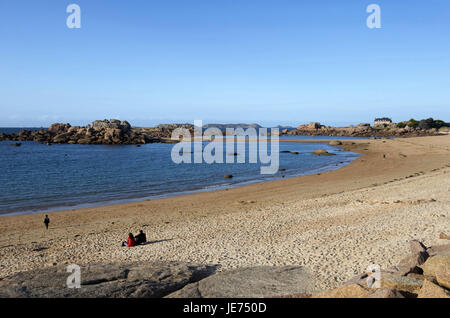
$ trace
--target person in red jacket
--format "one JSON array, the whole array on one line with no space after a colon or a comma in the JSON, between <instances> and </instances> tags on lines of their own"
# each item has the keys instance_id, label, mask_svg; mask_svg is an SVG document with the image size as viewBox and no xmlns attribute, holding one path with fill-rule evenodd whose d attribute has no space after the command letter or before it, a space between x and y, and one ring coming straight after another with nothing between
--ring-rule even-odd
<instances>
[{"instance_id":1,"label":"person in red jacket","mask_svg":"<svg viewBox=\"0 0 450 318\"><path fill-rule=\"evenodd\" d=\"M130 247L136 246L135 245L135 239L132 233L129 233L129 236L127 240L127 246Z\"/></svg>"}]
</instances>

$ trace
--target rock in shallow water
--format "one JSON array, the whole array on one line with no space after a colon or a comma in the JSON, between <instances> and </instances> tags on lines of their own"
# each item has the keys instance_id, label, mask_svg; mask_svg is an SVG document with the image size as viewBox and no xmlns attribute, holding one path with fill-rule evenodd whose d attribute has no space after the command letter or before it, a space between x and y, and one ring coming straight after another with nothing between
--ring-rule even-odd
<instances>
[{"instance_id":1,"label":"rock in shallow water","mask_svg":"<svg viewBox=\"0 0 450 318\"><path fill-rule=\"evenodd\" d=\"M335 155L337 154L331 153L330 153L327 151L323 149L320 149L316 150L312 152L314 155L321 156L330 156Z\"/></svg>"}]
</instances>

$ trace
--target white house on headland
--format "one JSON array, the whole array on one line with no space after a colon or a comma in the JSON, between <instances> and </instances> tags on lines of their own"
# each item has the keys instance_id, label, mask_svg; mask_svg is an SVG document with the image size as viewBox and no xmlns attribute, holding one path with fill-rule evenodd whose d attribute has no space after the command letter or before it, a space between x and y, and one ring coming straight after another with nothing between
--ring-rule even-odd
<instances>
[{"instance_id":1,"label":"white house on headland","mask_svg":"<svg viewBox=\"0 0 450 318\"><path fill-rule=\"evenodd\" d=\"M390 118L384 117L382 118L376 118L374 121L374 126L385 125L387 125L392 124L392 120Z\"/></svg>"}]
</instances>

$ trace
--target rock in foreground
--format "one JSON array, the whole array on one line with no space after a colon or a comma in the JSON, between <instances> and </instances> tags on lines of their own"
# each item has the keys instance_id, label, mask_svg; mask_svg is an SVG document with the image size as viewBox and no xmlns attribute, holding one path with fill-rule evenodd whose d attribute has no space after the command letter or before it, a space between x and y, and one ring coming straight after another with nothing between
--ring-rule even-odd
<instances>
[{"instance_id":1,"label":"rock in foreground","mask_svg":"<svg viewBox=\"0 0 450 318\"><path fill-rule=\"evenodd\" d=\"M323 291L317 294L312 295L313 298L424 298L450 298L450 245L441 245L428 248L419 241L414 240L410 242L411 254L403 259L398 266L385 270L381 270L379 285L375 286L369 287L368 280L373 273L363 273L353 278L347 282L341 287L334 289Z\"/></svg>"},{"instance_id":2,"label":"rock in foreground","mask_svg":"<svg viewBox=\"0 0 450 318\"><path fill-rule=\"evenodd\" d=\"M249 298L272 297L280 297L286 295L309 295L315 292L313 276L303 267L297 266L271 267L273 266L259 266L257 267L243 268L221 272L195 283L187 285L182 289L169 295L168 298Z\"/></svg>"},{"instance_id":3,"label":"rock in foreground","mask_svg":"<svg viewBox=\"0 0 450 318\"><path fill-rule=\"evenodd\" d=\"M217 266L201 265L194 265L174 262L164 263L155 263L137 262L139 263L121 264L93 265L81 267L81 289L71 289L66 286L67 279L70 274L66 272L66 266L57 266L15 274L0 281L0 297L5 298L70 298L74 297L103 298L160 298L182 288L187 284L196 282L215 273Z\"/></svg>"}]
</instances>

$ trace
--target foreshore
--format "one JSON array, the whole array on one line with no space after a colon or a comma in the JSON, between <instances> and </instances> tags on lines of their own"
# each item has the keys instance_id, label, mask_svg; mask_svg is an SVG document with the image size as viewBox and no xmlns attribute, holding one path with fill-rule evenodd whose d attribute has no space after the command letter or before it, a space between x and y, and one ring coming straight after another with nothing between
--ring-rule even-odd
<instances>
[{"instance_id":1,"label":"foreshore","mask_svg":"<svg viewBox=\"0 0 450 318\"><path fill-rule=\"evenodd\" d=\"M43 214L9 216L0 218L0 278L22 271L60 264L86 264L153 260L180 261L202 264L220 264L223 269L260 265L303 265L316 275L318 288L322 289L336 287L354 275L364 271L370 263L377 263L383 268L395 265L408 252L408 240L417 239L430 246L442 243L438 234L450 231L449 213L450 209L450 136L441 136L389 139L342 140L344 150L363 154L360 158L340 169L319 174L242 186L236 188L190 194L155 200L48 213L51 220L50 229L46 231L43 222ZM129 232L137 233L142 228L152 244L130 248L121 247ZM328 142L325 140L284 140L284 142Z\"/></svg>"}]
</instances>

